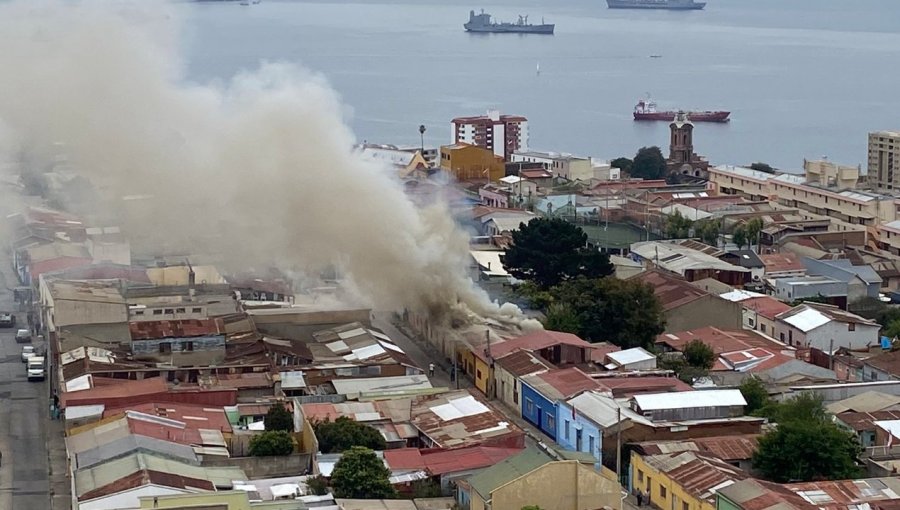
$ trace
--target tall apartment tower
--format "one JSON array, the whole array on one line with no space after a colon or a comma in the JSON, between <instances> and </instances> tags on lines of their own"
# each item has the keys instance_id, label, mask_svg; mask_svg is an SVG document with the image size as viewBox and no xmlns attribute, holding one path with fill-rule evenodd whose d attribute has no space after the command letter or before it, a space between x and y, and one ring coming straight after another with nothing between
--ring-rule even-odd
<instances>
[{"instance_id":1,"label":"tall apartment tower","mask_svg":"<svg viewBox=\"0 0 900 510\"><path fill-rule=\"evenodd\" d=\"M876 131L868 134L868 155L867 178L870 185L876 189L889 191L900 190L900 132L890 131Z\"/></svg>"},{"instance_id":2,"label":"tall apartment tower","mask_svg":"<svg viewBox=\"0 0 900 510\"><path fill-rule=\"evenodd\" d=\"M459 117L452 120L453 143L465 143L482 147L490 150L496 155L502 157L508 161L514 152L528 150L528 126L526 117L511 115L502 115L496 110L488 110L487 115L474 117Z\"/></svg>"}]
</instances>

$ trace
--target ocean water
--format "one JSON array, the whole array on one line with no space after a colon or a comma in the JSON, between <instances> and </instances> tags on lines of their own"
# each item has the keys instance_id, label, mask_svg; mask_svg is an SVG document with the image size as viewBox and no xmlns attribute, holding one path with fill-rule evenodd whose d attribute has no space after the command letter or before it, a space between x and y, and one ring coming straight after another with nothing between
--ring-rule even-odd
<instances>
[{"instance_id":1,"label":"ocean water","mask_svg":"<svg viewBox=\"0 0 900 510\"><path fill-rule=\"evenodd\" d=\"M529 117L530 148L609 158L632 154L641 146L658 145L668 149L667 123L635 123L630 116L635 102L649 92L662 109L728 109L733 121L724 125L698 124L695 128L695 150L715 164L745 164L759 160L787 170L801 168L803 158L826 157L840 163L865 166L868 131L900 128L900 0L709 0L706 10L689 12L609 10L603 0L493 0L484 6L455 0L346 0L316 1L264 0L258 5L243 6L236 2L202 2L187 4L187 31L183 39L190 79L202 81L229 78L237 72L254 69L262 61L291 61L324 75L347 105L347 121L360 141L419 145L418 125L425 124L427 145L448 144L452 117L479 114L490 108ZM531 23L545 20L556 24L555 36L465 33L462 27L470 9L482 9L503 20L514 20L518 14L529 14Z\"/></svg>"}]
</instances>

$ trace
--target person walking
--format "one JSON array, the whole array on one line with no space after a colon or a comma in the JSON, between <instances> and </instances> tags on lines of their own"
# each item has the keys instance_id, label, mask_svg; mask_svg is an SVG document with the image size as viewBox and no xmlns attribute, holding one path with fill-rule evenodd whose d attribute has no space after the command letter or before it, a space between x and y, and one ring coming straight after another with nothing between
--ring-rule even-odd
<instances>
[{"instance_id":1,"label":"person walking","mask_svg":"<svg viewBox=\"0 0 900 510\"><path fill-rule=\"evenodd\" d=\"M434 362L430 363L428 368L429 370L429 377L434 377L435 368L435 364L433 363Z\"/></svg>"}]
</instances>

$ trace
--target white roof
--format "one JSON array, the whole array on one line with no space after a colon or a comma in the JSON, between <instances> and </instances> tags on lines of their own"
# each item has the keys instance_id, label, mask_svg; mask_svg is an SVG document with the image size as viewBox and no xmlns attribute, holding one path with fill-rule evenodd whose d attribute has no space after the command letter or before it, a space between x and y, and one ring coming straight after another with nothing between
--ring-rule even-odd
<instances>
[{"instance_id":1,"label":"white roof","mask_svg":"<svg viewBox=\"0 0 900 510\"><path fill-rule=\"evenodd\" d=\"M526 216L513 217L495 217L490 219L496 226L499 232L503 232L510 231L508 232L517 231L519 228L521 223L528 223L535 216Z\"/></svg>"},{"instance_id":2,"label":"white roof","mask_svg":"<svg viewBox=\"0 0 900 510\"><path fill-rule=\"evenodd\" d=\"M677 211L682 217L693 220L705 219L714 215L711 213L692 207L681 204L673 204L662 208L661 207L660 212L665 215L674 215ZM681 198L676 195L674 198Z\"/></svg>"},{"instance_id":3,"label":"white roof","mask_svg":"<svg viewBox=\"0 0 900 510\"><path fill-rule=\"evenodd\" d=\"M280 373L281 381L281 389L297 389L306 387L304 376L302 371L289 371Z\"/></svg>"},{"instance_id":4,"label":"white roof","mask_svg":"<svg viewBox=\"0 0 900 510\"><path fill-rule=\"evenodd\" d=\"M73 420L91 417L101 417L105 409L104 404L73 406L71 406L64 409L65 420Z\"/></svg>"},{"instance_id":5,"label":"white roof","mask_svg":"<svg viewBox=\"0 0 900 510\"><path fill-rule=\"evenodd\" d=\"M607 428L617 424L617 409L621 409L621 416L623 420L631 420L640 423L649 425L651 422L643 416L639 415L626 406L612 398L593 391L586 391L565 402L572 407L577 414L587 417L602 428Z\"/></svg>"},{"instance_id":6,"label":"white roof","mask_svg":"<svg viewBox=\"0 0 900 510\"><path fill-rule=\"evenodd\" d=\"M740 390L734 389L726 390L709 390L685 392L673 392L636 395L632 398L642 411L707 407L742 406L747 404Z\"/></svg>"},{"instance_id":7,"label":"white roof","mask_svg":"<svg viewBox=\"0 0 900 510\"><path fill-rule=\"evenodd\" d=\"M514 184L519 182L522 180L519 176L511 175L510 176L506 176L498 180L507 184Z\"/></svg>"},{"instance_id":8,"label":"white roof","mask_svg":"<svg viewBox=\"0 0 900 510\"><path fill-rule=\"evenodd\" d=\"M874 421L873 423L877 426L881 428L897 438L900 438L900 420L885 420L881 421Z\"/></svg>"},{"instance_id":9,"label":"white roof","mask_svg":"<svg viewBox=\"0 0 900 510\"><path fill-rule=\"evenodd\" d=\"M362 150L361 154L367 159L380 162L398 166L408 166L412 161L415 155L414 153L404 151L389 149L367 147Z\"/></svg>"},{"instance_id":10,"label":"white roof","mask_svg":"<svg viewBox=\"0 0 900 510\"><path fill-rule=\"evenodd\" d=\"M607 357L614 361L620 366L650 360L655 358L655 356L642 348L637 347L624 350L608 353Z\"/></svg>"},{"instance_id":11,"label":"white roof","mask_svg":"<svg viewBox=\"0 0 900 510\"><path fill-rule=\"evenodd\" d=\"M759 297L764 297L765 294L758 293L750 291L742 290L738 289L724 293L719 295L720 298L733 302L740 302L749 299Z\"/></svg>"},{"instance_id":12,"label":"white roof","mask_svg":"<svg viewBox=\"0 0 900 510\"><path fill-rule=\"evenodd\" d=\"M764 181L775 177L776 175L765 172L758 171L753 169L744 167L727 165L719 165L714 168L714 171L757 180Z\"/></svg>"},{"instance_id":13,"label":"white roof","mask_svg":"<svg viewBox=\"0 0 900 510\"><path fill-rule=\"evenodd\" d=\"M511 275L504 269L500 256L505 253L500 251L484 250L473 250L469 252L473 258L480 267L484 273L490 276L496 276L507 277Z\"/></svg>"},{"instance_id":14,"label":"white roof","mask_svg":"<svg viewBox=\"0 0 900 510\"><path fill-rule=\"evenodd\" d=\"M734 265L707 254L675 243L652 241L636 242L631 245L631 251L646 260L659 261L659 266L669 271L684 275L687 270L696 269L716 269L734 272L750 272L749 269Z\"/></svg>"},{"instance_id":15,"label":"white roof","mask_svg":"<svg viewBox=\"0 0 900 510\"><path fill-rule=\"evenodd\" d=\"M381 377L370 378L336 379L331 381L337 394L353 397L361 393L391 392L433 388L426 375L420 374L407 376Z\"/></svg>"},{"instance_id":16,"label":"white roof","mask_svg":"<svg viewBox=\"0 0 900 510\"><path fill-rule=\"evenodd\" d=\"M800 185L805 184L805 177L801 175L793 174L781 174L774 178L776 180L782 182L796 185Z\"/></svg>"},{"instance_id":17,"label":"white roof","mask_svg":"<svg viewBox=\"0 0 900 510\"><path fill-rule=\"evenodd\" d=\"M93 387L92 376L91 374L85 374L65 382L66 390L67 393L91 389Z\"/></svg>"},{"instance_id":18,"label":"white roof","mask_svg":"<svg viewBox=\"0 0 900 510\"><path fill-rule=\"evenodd\" d=\"M437 405L429 409L443 421L448 421L474 415L485 413L489 411L487 407L472 396L470 395L464 397L450 400L445 404Z\"/></svg>"},{"instance_id":19,"label":"white roof","mask_svg":"<svg viewBox=\"0 0 900 510\"><path fill-rule=\"evenodd\" d=\"M821 326L831 321L831 319L819 311L813 308L807 307L805 310L782 319L785 322L799 329L805 333Z\"/></svg>"}]
</instances>

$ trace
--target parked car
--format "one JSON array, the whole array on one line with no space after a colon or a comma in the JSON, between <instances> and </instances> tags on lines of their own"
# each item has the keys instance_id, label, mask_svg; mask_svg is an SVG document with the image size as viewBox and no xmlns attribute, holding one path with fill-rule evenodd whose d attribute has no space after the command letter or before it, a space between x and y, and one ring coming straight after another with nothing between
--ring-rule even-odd
<instances>
[{"instance_id":1,"label":"parked car","mask_svg":"<svg viewBox=\"0 0 900 510\"><path fill-rule=\"evenodd\" d=\"M15 338L17 343L27 343L31 342L31 332L27 329L18 329Z\"/></svg>"},{"instance_id":2,"label":"parked car","mask_svg":"<svg viewBox=\"0 0 900 510\"><path fill-rule=\"evenodd\" d=\"M0 312L0 327L14 327L16 323L16 318L12 313L8 312Z\"/></svg>"},{"instance_id":3,"label":"parked car","mask_svg":"<svg viewBox=\"0 0 900 510\"><path fill-rule=\"evenodd\" d=\"M21 356L22 362L27 362L29 358L36 355L35 347L31 345L26 345L22 347L22 351Z\"/></svg>"},{"instance_id":4,"label":"parked car","mask_svg":"<svg viewBox=\"0 0 900 510\"><path fill-rule=\"evenodd\" d=\"M31 356L27 363L27 368L26 372L28 381L37 380L45 380L44 358L40 356Z\"/></svg>"}]
</instances>

